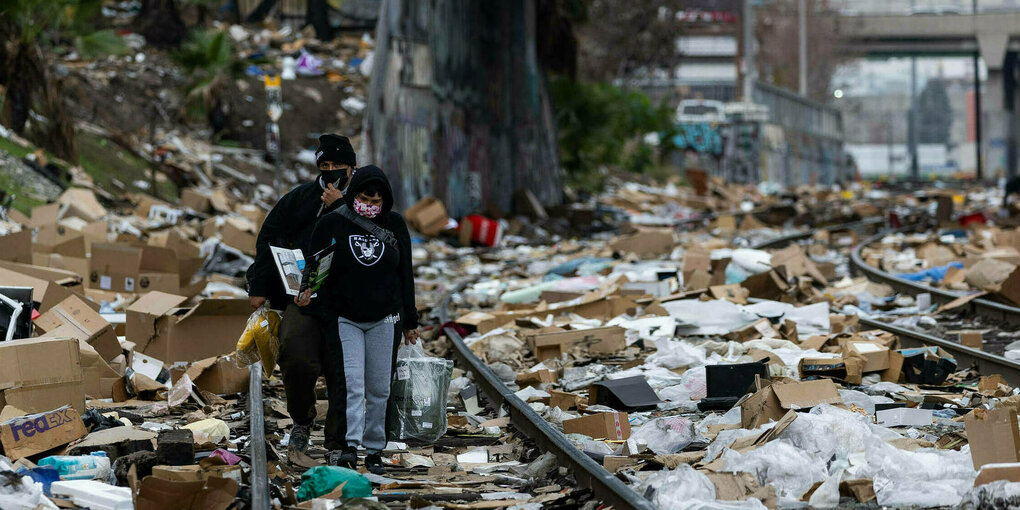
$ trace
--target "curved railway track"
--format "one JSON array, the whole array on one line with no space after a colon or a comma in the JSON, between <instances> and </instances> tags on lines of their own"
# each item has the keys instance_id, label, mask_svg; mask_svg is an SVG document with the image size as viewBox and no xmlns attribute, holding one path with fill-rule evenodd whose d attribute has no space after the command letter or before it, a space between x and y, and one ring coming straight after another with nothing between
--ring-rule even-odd
<instances>
[{"instance_id":1,"label":"curved railway track","mask_svg":"<svg viewBox=\"0 0 1020 510\"><path fill-rule=\"evenodd\" d=\"M850 255L850 266L852 270L864 275L870 280L890 285L895 290L912 295L924 293L930 294L933 303L946 304L971 297L964 294L935 288L925 284L906 280L868 264L864 260L861 254L863 248L879 240L887 234L909 230L911 226L879 233L864 240L854 247ZM977 297L962 305L969 312L975 315L1003 322L1012 326L1020 326L1020 308Z\"/></svg>"},{"instance_id":2,"label":"curved railway track","mask_svg":"<svg viewBox=\"0 0 1020 510\"><path fill-rule=\"evenodd\" d=\"M982 374L1000 374L1012 386L1020 386L1020 364L1007 358L962 345L957 342L877 320L861 317L860 324L868 328L882 330L898 335L904 348L937 346L949 352L956 358L958 368L973 366ZM866 264L861 256L862 248L879 240L890 233L909 230L913 227L882 231L863 240L851 250L850 259L851 267L873 281L888 284L898 291L912 295L930 293L934 302L947 303L963 298L964 294L956 293L901 279L892 274ZM1014 307L978 298L964 305L970 307L969 312L1013 325L1020 324L1020 308ZM756 244L755 249L771 249L780 248L797 241L810 238L814 231L780 237ZM883 220L879 219L855 223L826 227L827 230L859 230L864 227L881 224Z\"/></svg>"}]
</instances>

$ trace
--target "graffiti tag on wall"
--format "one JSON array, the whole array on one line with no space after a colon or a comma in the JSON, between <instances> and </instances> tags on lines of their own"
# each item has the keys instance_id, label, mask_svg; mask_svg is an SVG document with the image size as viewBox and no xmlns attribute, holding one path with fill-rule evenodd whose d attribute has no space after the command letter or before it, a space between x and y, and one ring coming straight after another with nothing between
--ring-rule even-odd
<instances>
[{"instance_id":1,"label":"graffiti tag on wall","mask_svg":"<svg viewBox=\"0 0 1020 510\"><path fill-rule=\"evenodd\" d=\"M708 154L718 156L722 155L723 151L723 137L720 131L721 125L707 122L701 122L699 123L692 123L680 124L678 127L678 134L674 136L673 143L678 149L686 151L690 150L702 154Z\"/></svg>"}]
</instances>

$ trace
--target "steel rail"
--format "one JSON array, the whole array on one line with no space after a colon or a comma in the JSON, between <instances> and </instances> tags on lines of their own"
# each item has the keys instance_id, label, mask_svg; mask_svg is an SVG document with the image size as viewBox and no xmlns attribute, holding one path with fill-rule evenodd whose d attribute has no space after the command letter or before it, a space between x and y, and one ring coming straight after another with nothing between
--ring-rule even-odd
<instances>
[{"instance_id":1,"label":"steel rail","mask_svg":"<svg viewBox=\"0 0 1020 510\"><path fill-rule=\"evenodd\" d=\"M507 406L511 424L534 441L543 451L554 453L561 466L567 467L580 486L589 488L602 502L618 509L653 510L657 507L567 440L563 433L553 427L524 401L515 395L469 348L454 328L446 328L444 332L453 344L453 354L463 368L475 374L474 381L497 409ZM444 295L439 307L439 317L442 324L448 321L448 308L451 295L463 289L463 284Z\"/></svg>"},{"instance_id":2,"label":"steel rail","mask_svg":"<svg viewBox=\"0 0 1020 510\"><path fill-rule=\"evenodd\" d=\"M269 510L271 506L269 488L265 436L262 385L262 362L257 362L249 366L249 426L249 451L251 463L251 510Z\"/></svg>"},{"instance_id":3,"label":"steel rail","mask_svg":"<svg viewBox=\"0 0 1020 510\"><path fill-rule=\"evenodd\" d=\"M878 329L892 333L899 336L903 348L911 348L929 346L935 346L944 349L953 355L956 361L958 369L975 366L980 374L986 375L999 374L1013 387L1020 386L1020 363L945 339L872 319L859 317L860 324L869 328Z\"/></svg>"},{"instance_id":4,"label":"steel rail","mask_svg":"<svg viewBox=\"0 0 1020 510\"><path fill-rule=\"evenodd\" d=\"M879 217L877 218L869 218L859 221L827 226L778 237L754 244L751 248L761 250L782 248L789 244L802 240L811 238L817 230L833 231L854 230L883 224L886 220L883 218Z\"/></svg>"},{"instance_id":5,"label":"steel rail","mask_svg":"<svg viewBox=\"0 0 1020 510\"><path fill-rule=\"evenodd\" d=\"M870 280L890 285L894 290L912 295L924 293L930 293L933 303L946 304L966 296L965 294L940 289L924 284L903 279L866 263L861 254L864 247L871 244L892 233L907 231L913 227L906 227L896 230L881 232L862 241L852 249L849 263L852 270L861 273ZM974 315L1004 322L1012 326L1020 325L1020 308L1011 306L981 298L976 298L960 306Z\"/></svg>"}]
</instances>

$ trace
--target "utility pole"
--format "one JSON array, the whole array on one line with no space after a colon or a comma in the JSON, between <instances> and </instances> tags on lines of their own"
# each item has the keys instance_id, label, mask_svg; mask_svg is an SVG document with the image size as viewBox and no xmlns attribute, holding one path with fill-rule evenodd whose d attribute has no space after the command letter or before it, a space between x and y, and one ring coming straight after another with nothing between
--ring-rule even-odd
<instances>
[{"instance_id":1,"label":"utility pole","mask_svg":"<svg viewBox=\"0 0 1020 510\"><path fill-rule=\"evenodd\" d=\"M282 196L280 154L280 136L278 122L283 112L281 83L279 75L265 75L264 80L266 94L267 114L269 121L266 125L266 149L274 165L274 190L277 200Z\"/></svg>"},{"instance_id":2,"label":"utility pole","mask_svg":"<svg viewBox=\"0 0 1020 510\"><path fill-rule=\"evenodd\" d=\"M983 118L982 107L982 98L980 72L980 51L975 51L972 57L974 77L974 97L975 119L975 146L976 168L976 179L979 183L983 181L983 141L982 122ZM972 0L972 14L976 15L978 12L978 0Z\"/></svg>"},{"instance_id":3,"label":"utility pole","mask_svg":"<svg viewBox=\"0 0 1020 510\"><path fill-rule=\"evenodd\" d=\"M746 103L752 103L752 90L755 71L754 58L754 13L753 0L743 0L743 13L742 28L743 48L742 71L742 101Z\"/></svg>"},{"instance_id":4,"label":"utility pole","mask_svg":"<svg viewBox=\"0 0 1020 510\"><path fill-rule=\"evenodd\" d=\"M798 14L799 36L799 93L803 96L807 97L807 43L806 0L798 0Z\"/></svg>"},{"instance_id":5,"label":"utility pole","mask_svg":"<svg viewBox=\"0 0 1020 510\"><path fill-rule=\"evenodd\" d=\"M979 52L974 52L973 57L974 87L975 128L976 181L983 182L983 156L982 107L982 98L980 72L980 57ZM975 1L975 13L976 11L976 0Z\"/></svg>"},{"instance_id":6,"label":"utility pole","mask_svg":"<svg viewBox=\"0 0 1020 510\"><path fill-rule=\"evenodd\" d=\"M919 172L918 149L918 132L917 119L918 115L917 106L917 57L912 55L911 61L910 101L908 137L910 160L911 179L916 183L920 180Z\"/></svg>"}]
</instances>

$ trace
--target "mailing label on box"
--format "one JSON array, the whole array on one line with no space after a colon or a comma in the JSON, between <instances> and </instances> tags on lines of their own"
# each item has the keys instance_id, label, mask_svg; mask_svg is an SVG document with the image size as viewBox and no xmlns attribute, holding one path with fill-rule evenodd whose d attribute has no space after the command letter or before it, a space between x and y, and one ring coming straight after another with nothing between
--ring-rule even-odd
<instances>
[{"instance_id":1,"label":"mailing label on box","mask_svg":"<svg viewBox=\"0 0 1020 510\"><path fill-rule=\"evenodd\" d=\"M126 291L134 291L135 287L135 281L133 277L125 277L124 282L124 287Z\"/></svg>"},{"instance_id":2,"label":"mailing label on box","mask_svg":"<svg viewBox=\"0 0 1020 510\"><path fill-rule=\"evenodd\" d=\"M885 349L877 344L871 343L853 343L854 348L857 352L862 353L868 353L879 352Z\"/></svg>"},{"instance_id":3,"label":"mailing label on box","mask_svg":"<svg viewBox=\"0 0 1020 510\"><path fill-rule=\"evenodd\" d=\"M99 279L99 285L100 289L106 290L110 290L112 287L112 278L106 275L102 275Z\"/></svg>"},{"instance_id":4,"label":"mailing label on box","mask_svg":"<svg viewBox=\"0 0 1020 510\"><path fill-rule=\"evenodd\" d=\"M410 375L409 372L409 368L406 366L402 366L397 368L397 378L402 381L409 379Z\"/></svg>"}]
</instances>

